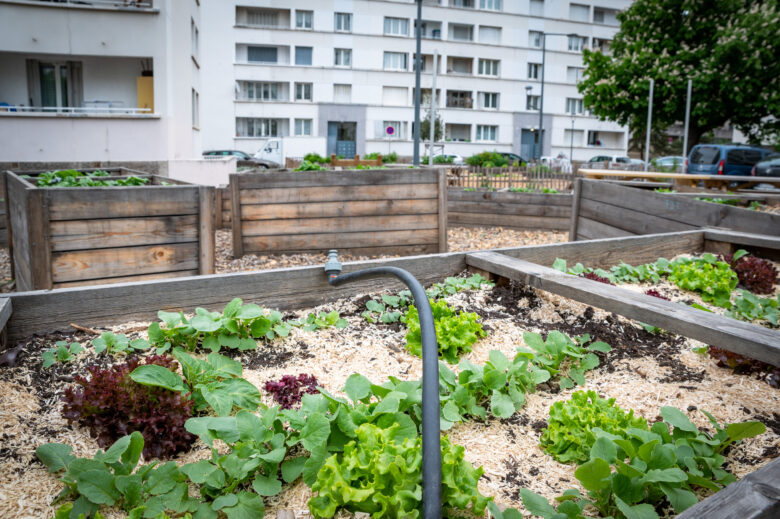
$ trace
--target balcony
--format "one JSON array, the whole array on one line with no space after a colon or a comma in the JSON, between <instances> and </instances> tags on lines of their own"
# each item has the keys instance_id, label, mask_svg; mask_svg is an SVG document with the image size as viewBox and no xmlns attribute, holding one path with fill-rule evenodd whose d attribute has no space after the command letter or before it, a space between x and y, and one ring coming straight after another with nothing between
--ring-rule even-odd
<instances>
[{"instance_id":1,"label":"balcony","mask_svg":"<svg viewBox=\"0 0 780 519\"><path fill-rule=\"evenodd\" d=\"M462 142L471 142L471 125L467 124L445 124L445 141Z\"/></svg>"},{"instance_id":2,"label":"balcony","mask_svg":"<svg viewBox=\"0 0 780 519\"><path fill-rule=\"evenodd\" d=\"M42 4L48 4L53 7L66 7L91 8L126 9L130 10L149 9L155 8L152 0L26 0L29 2L38 2Z\"/></svg>"},{"instance_id":3,"label":"balcony","mask_svg":"<svg viewBox=\"0 0 780 519\"><path fill-rule=\"evenodd\" d=\"M469 8L474 9L476 2L475 0L449 0L449 7Z\"/></svg>"},{"instance_id":4,"label":"balcony","mask_svg":"<svg viewBox=\"0 0 780 519\"><path fill-rule=\"evenodd\" d=\"M474 40L474 26L465 24L457 24L449 23L449 40L454 41L461 41L470 42Z\"/></svg>"},{"instance_id":5,"label":"balcony","mask_svg":"<svg viewBox=\"0 0 780 519\"><path fill-rule=\"evenodd\" d=\"M428 20L422 20L421 25L422 32L421 37L425 39L433 39L440 40L442 37L442 26L441 22ZM415 28L416 26L416 19L415 21Z\"/></svg>"},{"instance_id":6,"label":"balcony","mask_svg":"<svg viewBox=\"0 0 780 519\"><path fill-rule=\"evenodd\" d=\"M14 53L0 53L0 115L5 116L75 117L144 117L155 116L154 81L151 59L62 55L58 56L23 55Z\"/></svg>"},{"instance_id":7,"label":"balcony","mask_svg":"<svg viewBox=\"0 0 780 519\"><path fill-rule=\"evenodd\" d=\"M608 39L593 38L593 51L599 51L606 55L611 55L611 45L612 41Z\"/></svg>"},{"instance_id":8,"label":"balcony","mask_svg":"<svg viewBox=\"0 0 780 519\"><path fill-rule=\"evenodd\" d=\"M258 45L236 44L236 63L243 64L281 64L286 65L291 63L290 46Z\"/></svg>"},{"instance_id":9,"label":"balcony","mask_svg":"<svg viewBox=\"0 0 780 519\"><path fill-rule=\"evenodd\" d=\"M593 23L603 24L613 26L619 26L620 22L618 21L617 16L618 10L598 7L594 7L593 14Z\"/></svg>"},{"instance_id":10,"label":"balcony","mask_svg":"<svg viewBox=\"0 0 780 519\"><path fill-rule=\"evenodd\" d=\"M282 9L271 9L237 6L236 9L236 26L256 28L266 28L289 29L291 19L290 10Z\"/></svg>"},{"instance_id":11,"label":"balcony","mask_svg":"<svg viewBox=\"0 0 780 519\"><path fill-rule=\"evenodd\" d=\"M447 61L447 74L473 75L473 58L448 56Z\"/></svg>"},{"instance_id":12,"label":"balcony","mask_svg":"<svg viewBox=\"0 0 780 519\"><path fill-rule=\"evenodd\" d=\"M236 101L253 102L285 102L290 100L289 83L283 82L238 81L236 85Z\"/></svg>"},{"instance_id":13,"label":"balcony","mask_svg":"<svg viewBox=\"0 0 780 519\"><path fill-rule=\"evenodd\" d=\"M469 109L473 108L473 99L470 91L461 91L447 90L446 97L446 107L451 108L464 108Z\"/></svg>"},{"instance_id":14,"label":"balcony","mask_svg":"<svg viewBox=\"0 0 780 519\"><path fill-rule=\"evenodd\" d=\"M421 54L421 72L425 74L431 74L433 71L433 55L429 54ZM437 73L441 73L441 56L438 57L437 64ZM414 71L416 68L416 57L417 56L413 55L412 60L412 70Z\"/></svg>"}]
</instances>

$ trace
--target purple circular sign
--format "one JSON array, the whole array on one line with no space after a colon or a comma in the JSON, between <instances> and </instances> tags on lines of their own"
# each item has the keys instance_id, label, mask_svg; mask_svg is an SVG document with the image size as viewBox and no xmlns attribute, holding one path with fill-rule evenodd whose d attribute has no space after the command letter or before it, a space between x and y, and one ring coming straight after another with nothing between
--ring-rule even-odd
<instances>
[{"instance_id":1,"label":"purple circular sign","mask_svg":"<svg viewBox=\"0 0 780 519\"><path fill-rule=\"evenodd\" d=\"M386 133L389 135L393 135L394 133L394 128L392 126L388 126L386 129Z\"/></svg>"}]
</instances>

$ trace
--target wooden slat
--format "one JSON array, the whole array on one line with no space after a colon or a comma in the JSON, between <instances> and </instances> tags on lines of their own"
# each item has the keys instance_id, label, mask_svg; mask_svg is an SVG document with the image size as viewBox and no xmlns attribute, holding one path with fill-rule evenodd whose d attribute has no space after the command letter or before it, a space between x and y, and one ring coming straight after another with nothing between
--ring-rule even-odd
<instances>
[{"instance_id":1,"label":"wooden slat","mask_svg":"<svg viewBox=\"0 0 780 519\"><path fill-rule=\"evenodd\" d=\"M263 188L261 189L331 186L387 185L410 184L423 184L438 183L436 169L410 169L383 170L314 171L304 172L271 171L262 173L247 173L237 174L238 181L242 189Z\"/></svg>"},{"instance_id":2,"label":"wooden slat","mask_svg":"<svg viewBox=\"0 0 780 519\"><path fill-rule=\"evenodd\" d=\"M544 216L568 218L571 213L571 207L566 206L516 203L498 202L494 202L448 201L448 208L449 212L492 214L526 216L536 216L540 217Z\"/></svg>"},{"instance_id":3,"label":"wooden slat","mask_svg":"<svg viewBox=\"0 0 780 519\"><path fill-rule=\"evenodd\" d=\"M702 227L724 227L740 231L771 235L780 235L780 214L762 213L725 205L670 197L660 193L632 189L605 182L583 181L583 198L628 208L638 212L659 216L682 223Z\"/></svg>"},{"instance_id":4,"label":"wooden slat","mask_svg":"<svg viewBox=\"0 0 780 519\"><path fill-rule=\"evenodd\" d=\"M12 301L9 297L0 298L0 331L4 330L8 320L12 313Z\"/></svg>"},{"instance_id":5,"label":"wooden slat","mask_svg":"<svg viewBox=\"0 0 780 519\"><path fill-rule=\"evenodd\" d=\"M101 218L113 218L170 215L183 215L198 214L198 186L181 186L149 187L123 187L59 188L46 190L50 197L50 220L71 220Z\"/></svg>"},{"instance_id":6,"label":"wooden slat","mask_svg":"<svg viewBox=\"0 0 780 519\"><path fill-rule=\"evenodd\" d=\"M704 233L700 230L681 233L669 233L562 243L517 248L497 249L496 251L506 255L547 266L551 266L557 257L572 262L581 262L585 265L595 268L608 268L622 261L634 265L656 261L660 257L671 258L679 254L702 251L704 243Z\"/></svg>"},{"instance_id":7,"label":"wooden slat","mask_svg":"<svg viewBox=\"0 0 780 519\"><path fill-rule=\"evenodd\" d=\"M438 207L436 199L409 199L403 200L390 199L386 200L321 202L282 204L243 205L241 208L242 220L263 220L297 218L316 218L383 215L407 215L436 214Z\"/></svg>"},{"instance_id":8,"label":"wooden slat","mask_svg":"<svg viewBox=\"0 0 780 519\"><path fill-rule=\"evenodd\" d=\"M31 286L40 289L51 289L53 281L50 243L49 236L49 191L41 189L30 189L28 193L26 213L30 252L29 258L31 279Z\"/></svg>"},{"instance_id":9,"label":"wooden slat","mask_svg":"<svg viewBox=\"0 0 780 519\"><path fill-rule=\"evenodd\" d=\"M290 203L346 201L401 199L437 199L438 185L430 184L373 185L321 187L284 188L260 189L241 188L240 204Z\"/></svg>"},{"instance_id":10,"label":"wooden slat","mask_svg":"<svg viewBox=\"0 0 780 519\"><path fill-rule=\"evenodd\" d=\"M243 256L244 252L241 228L241 192L237 174L231 174L229 187L231 200L231 215L232 245L234 258L239 258Z\"/></svg>"},{"instance_id":11,"label":"wooden slat","mask_svg":"<svg viewBox=\"0 0 780 519\"><path fill-rule=\"evenodd\" d=\"M448 190L448 200L453 201L488 201L529 204L571 206L572 200L572 194L519 193L507 192L477 191L465 191L462 189L451 189Z\"/></svg>"},{"instance_id":12,"label":"wooden slat","mask_svg":"<svg viewBox=\"0 0 780 519\"><path fill-rule=\"evenodd\" d=\"M214 212L214 188L209 186L199 186L199 197L198 236L198 242L199 246L198 255L199 274L214 274L215 257Z\"/></svg>"},{"instance_id":13,"label":"wooden slat","mask_svg":"<svg viewBox=\"0 0 780 519\"><path fill-rule=\"evenodd\" d=\"M235 297L241 297L247 303L255 303L282 310L306 308L362 293L398 290L405 286L391 278L378 278L358 281L335 287L329 285L321 266L307 267L204 276L133 283L120 283L104 287L67 288L59 290L10 294L14 310L8 325L9 340L17 340L34 333L44 333L67 328L72 321L87 326L104 326L132 321L149 321L157 319L157 311L161 309L191 312L197 307L220 310ZM463 253L443 254L350 263L343 264L345 272L376 266L391 265L406 269L425 285L459 273L466 267Z\"/></svg>"},{"instance_id":14,"label":"wooden slat","mask_svg":"<svg viewBox=\"0 0 780 519\"><path fill-rule=\"evenodd\" d=\"M438 224L437 215L433 214L426 215L372 216L360 217L310 218L275 220L243 221L241 225L244 239L254 236L289 235L322 233L331 234L339 234L347 232L375 232L428 229L436 229Z\"/></svg>"},{"instance_id":15,"label":"wooden slat","mask_svg":"<svg viewBox=\"0 0 780 519\"><path fill-rule=\"evenodd\" d=\"M766 248L771 248L780 250L780 237L763 235L752 233L725 230L711 229L704 229L704 234L705 240L720 241L739 245L752 246Z\"/></svg>"},{"instance_id":16,"label":"wooden slat","mask_svg":"<svg viewBox=\"0 0 780 519\"><path fill-rule=\"evenodd\" d=\"M732 484L684 511L676 519L731 519L735 518L744 519L771 519L780 517L780 459L775 459L763 467L747 475L740 480Z\"/></svg>"},{"instance_id":17,"label":"wooden slat","mask_svg":"<svg viewBox=\"0 0 780 519\"><path fill-rule=\"evenodd\" d=\"M592 219L586 218L581 215L579 218L578 227L578 236L582 236L593 239L598 238L612 238L628 236L636 234L626 230L617 228Z\"/></svg>"},{"instance_id":18,"label":"wooden slat","mask_svg":"<svg viewBox=\"0 0 780 519\"><path fill-rule=\"evenodd\" d=\"M520 281L534 287L659 327L690 338L780 367L780 332L729 318L718 314L706 312L622 288L566 274L553 269L493 252L477 252L467 255L465 263L504 277Z\"/></svg>"},{"instance_id":19,"label":"wooden slat","mask_svg":"<svg viewBox=\"0 0 780 519\"><path fill-rule=\"evenodd\" d=\"M52 251L80 250L143 245L191 242L198 241L198 217L194 215L185 216L167 216L63 221L51 222L50 227Z\"/></svg>"},{"instance_id":20,"label":"wooden slat","mask_svg":"<svg viewBox=\"0 0 780 519\"><path fill-rule=\"evenodd\" d=\"M576 241L577 239L579 219L581 203L582 182L582 178L577 178L574 182L571 208L570 215L570 221L568 241Z\"/></svg>"},{"instance_id":21,"label":"wooden slat","mask_svg":"<svg viewBox=\"0 0 780 519\"><path fill-rule=\"evenodd\" d=\"M198 269L198 242L192 243L129 247L71 252L56 252L51 255L54 282L64 282L80 280L137 275L170 271Z\"/></svg>"},{"instance_id":22,"label":"wooden slat","mask_svg":"<svg viewBox=\"0 0 780 519\"><path fill-rule=\"evenodd\" d=\"M584 198L582 198L580 209L580 217L591 219L610 226L625 230L632 234L650 234L662 232L672 232L693 230L700 227L667 218L663 215L648 214L633 210L629 207L613 205ZM620 199L615 202L621 203ZM613 237L607 235L603 237Z\"/></svg>"},{"instance_id":23,"label":"wooden slat","mask_svg":"<svg viewBox=\"0 0 780 519\"><path fill-rule=\"evenodd\" d=\"M153 274L144 274L132 276L125 276L110 278L94 279L78 281L55 283L54 289L77 287L124 283L164 279L196 276L200 273L198 269L192 269L181 271L172 271Z\"/></svg>"},{"instance_id":24,"label":"wooden slat","mask_svg":"<svg viewBox=\"0 0 780 519\"><path fill-rule=\"evenodd\" d=\"M448 212L448 221L450 226L463 225L497 227L501 227L523 229L550 229L563 230L568 229L569 219L564 217L553 217L513 216L498 214L486 214L470 213Z\"/></svg>"},{"instance_id":25,"label":"wooden slat","mask_svg":"<svg viewBox=\"0 0 780 519\"><path fill-rule=\"evenodd\" d=\"M439 168L438 173L438 206L437 210L438 242L438 252L443 253L448 252L448 238L447 234L448 226L448 202L447 175L445 170Z\"/></svg>"},{"instance_id":26,"label":"wooden slat","mask_svg":"<svg viewBox=\"0 0 780 519\"><path fill-rule=\"evenodd\" d=\"M263 251L300 251L305 250L324 251L330 249L347 249L355 247L384 247L396 245L400 246L430 244L437 244L438 233L437 229L425 230L390 231L367 233L359 232L355 233L309 234L244 237L244 252Z\"/></svg>"},{"instance_id":27,"label":"wooden slat","mask_svg":"<svg viewBox=\"0 0 780 519\"><path fill-rule=\"evenodd\" d=\"M28 290L32 288L32 280L30 268L29 231L27 226L26 209L27 199L29 191L24 180L9 172L4 172L3 181L7 195L5 200L9 235L9 255L11 260L12 274L15 279L18 290Z\"/></svg>"}]
</instances>

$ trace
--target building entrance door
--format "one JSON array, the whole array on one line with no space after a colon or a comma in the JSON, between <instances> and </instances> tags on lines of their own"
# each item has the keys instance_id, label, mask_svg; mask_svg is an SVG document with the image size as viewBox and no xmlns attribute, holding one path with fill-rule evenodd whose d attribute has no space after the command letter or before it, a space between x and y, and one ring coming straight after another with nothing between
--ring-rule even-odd
<instances>
[{"instance_id":1,"label":"building entrance door","mask_svg":"<svg viewBox=\"0 0 780 519\"><path fill-rule=\"evenodd\" d=\"M523 129L521 135L521 153L522 158L535 159L539 158L539 148L537 138L540 132Z\"/></svg>"},{"instance_id":2,"label":"building entrance door","mask_svg":"<svg viewBox=\"0 0 780 519\"><path fill-rule=\"evenodd\" d=\"M356 153L356 122L332 122L328 121L328 128L327 151L328 155L334 154L349 158L354 157Z\"/></svg>"}]
</instances>

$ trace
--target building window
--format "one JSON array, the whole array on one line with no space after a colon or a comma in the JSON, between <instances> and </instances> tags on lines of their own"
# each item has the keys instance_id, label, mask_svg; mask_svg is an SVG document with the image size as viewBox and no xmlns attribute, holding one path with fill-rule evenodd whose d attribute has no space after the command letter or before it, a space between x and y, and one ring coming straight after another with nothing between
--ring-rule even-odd
<instances>
[{"instance_id":1,"label":"building window","mask_svg":"<svg viewBox=\"0 0 780 519\"><path fill-rule=\"evenodd\" d=\"M402 125L400 121L383 121L383 127L384 137L388 139L399 139L403 138L402 133ZM386 130L391 127L394 129L391 135Z\"/></svg>"},{"instance_id":2,"label":"building window","mask_svg":"<svg viewBox=\"0 0 780 519\"><path fill-rule=\"evenodd\" d=\"M581 114L583 111L583 100L574 98L566 98L566 113L573 114Z\"/></svg>"},{"instance_id":3,"label":"building window","mask_svg":"<svg viewBox=\"0 0 780 519\"><path fill-rule=\"evenodd\" d=\"M312 29L313 25L313 11L306 11L296 10L296 28L301 29Z\"/></svg>"},{"instance_id":4,"label":"building window","mask_svg":"<svg viewBox=\"0 0 780 519\"><path fill-rule=\"evenodd\" d=\"M351 49L334 49L334 65L344 67L351 67Z\"/></svg>"},{"instance_id":5,"label":"building window","mask_svg":"<svg viewBox=\"0 0 780 519\"><path fill-rule=\"evenodd\" d=\"M407 64L408 54L404 53L392 52L384 52L384 61L383 68L387 70L407 70Z\"/></svg>"},{"instance_id":6,"label":"building window","mask_svg":"<svg viewBox=\"0 0 780 519\"><path fill-rule=\"evenodd\" d=\"M312 136L312 119L295 119L294 126L294 136Z\"/></svg>"},{"instance_id":7,"label":"building window","mask_svg":"<svg viewBox=\"0 0 780 519\"><path fill-rule=\"evenodd\" d=\"M597 131L588 131L588 143L587 141L588 146L601 146L601 141L599 137L599 135Z\"/></svg>"},{"instance_id":8,"label":"building window","mask_svg":"<svg viewBox=\"0 0 780 519\"><path fill-rule=\"evenodd\" d=\"M382 104L388 106L409 106L408 95L408 91L407 87L401 87L383 86L383 91Z\"/></svg>"},{"instance_id":9,"label":"building window","mask_svg":"<svg viewBox=\"0 0 780 519\"><path fill-rule=\"evenodd\" d=\"M334 84L334 102L339 103L347 103L351 102L351 84Z\"/></svg>"},{"instance_id":10,"label":"building window","mask_svg":"<svg viewBox=\"0 0 780 519\"><path fill-rule=\"evenodd\" d=\"M464 41L473 41L473 25L451 24L449 25L450 37L451 40Z\"/></svg>"},{"instance_id":11,"label":"building window","mask_svg":"<svg viewBox=\"0 0 780 519\"><path fill-rule=\"evenodd\" d=\"M527 69L528 73L528 79L540 79L541 64L535 63L528 63Z\"/></svg>"},{"instance_id":12,"label":"building window","mask_svg":"<svg viewBox=\"0 0 780 519\"><path fill-rule=\"evenodd\" d=\"M498 93L480 92L479 96L481 108L486 109L498 109Z\"/></svg>"},{"instance_id":13,"label":"building window","mask_svg":"<svg viewBox=\"0 0 780 519\"><path fill-rule=\"evenodd\" d=\"M270 47L250 46L247 48L248 56L248 61L252 63L278 63L278 49L275 47Z\"/></svg>"},{"instance_id":14,"label":"building window","mask_svg":"<svg viewBox=\"0 0 780 519\"><path fill-rule=\"evenodd\" d=\"M480 75L497 76L499 75L499 60L479 59L478 64L478 72Z\"/></svg>"},{"instance_id":15,"label":"building window","mask_svg":"<svg viewBox=\"0 0 780 519\"><path fill-rule=\"evenodd\" d=\"M476 132L476 141L497 141L497 126L491 125L477 125Z\"/></svg>"},{"instance_id":16,"label":"building window","mask_svg":"<svg viewBox=\"0 0 780 519\"><path fill-rule=\"evenodd\" d=\"M299 83L295 82L295 101L312 101L312 83Z\"/></svg>"},{"instance_id":17,"label":"building window","mask_svg":"<svg viewBox=\"0 0 780 519\"><path fill-rule=\"evenodd\" d=\"M527 97L526 110L539 110L539 106L540 96L534 95L528 95Z\"/></svg>"},{"instance_id":18,"label":"building window","mask_svg":"<svg viewBox=\"0 0 780 519\"><path fill-rule=\"evenodd\" d=\"M312 47L301 47L295 46L295 65L310 66L312 65Z\"/></svg>"},{"instance_id":19,"label":"building window","mask_svg":"<svg viewBox=\"0 0 780 519\"><path fill-rule=\"evenodd\" d=\"M536 48L542 48L542 43L543 33L538 31L529 31L529 46Z\"/></svg>"},{"instance_id":20,"label":"building window","mask_svg":"<svg viewBox=\"0 0 780 519\"><path fill-rule=\"evenodd\" d=\"M192 89L192 128L199 128L199 93L194 89Z\"/></svg>"},{"instance_id":21,"label":"building window","mask_svg":"<svg viewBox=\"0 0 780 519\"><path fill-rule=\"evenodd\" d=\"M236 118L236 129L238 137L276 137L280 136L279 129L279 119L261 118Z\"/></svg>"},{"instance_id":22,"label":"building window","mask_svg":"<svg viewBox=\"0 0 780 519\"><path fill-rule=\"evenodd\" d=\"M470 91L461 91L447 90L446 105L449 108L473 108L473 102Z\"/></svg>"},{"instance_id":23,"label":"building window","mask_svg":"<svg viewBox=\"0 0 780 519\"><path fill-rule=\"evenodd\" d=\"M488 10L501 11L502 9L502 0L480 0L479 5L480 9Z\"/></svg>"},{"instance_id":24,"label":"building window","mask_svg":"<svg viewBox=\"0 0 780 519\"><path fill-rule=\"evenodd\" d=\"M267 82L258 82L248 81L243 83L244 97L246 100L261 101L275 101L281 99L281 83Z\"/></svg>"},{"instance_id":25,"label":"building window","mask_svg":"<svg viewBox=\"0 0 780 519\"><path fill-rule=\"evenodd\" d=\"M384 20L384 34L388 35L407 36L409 24L408 19L401 18L385 17Z\"/></svg>"},{"instance_id":26,"label":"building window","mask_svg":"<svg viewBox=\"0 0 780 519\"><path fill-rule=\"evenodd\" d=\"M582 77L583 71L584 69L580 67L567 67L567 82L572 83L578 83Z\"/></svg>"},{"instance_id":27,"label":"building window","mask_svg":"<svg viewBox=\"0 0 780 519\"><path fill-rule=\"evenodd\" d=\"M501 39L501 27L483 26L479 26L479 42L482 43L495 44L499 44Z\"/></svg>"},{"instance_id":28,"label":"building window","mask_svg":"<svg viewBox=\"0 0 780 519\"><path fill-rule=\"evenodd\" d=\"M544 0L530 0L529 5L529 14L532 16L544 16Z\"/></svg>"},{"instance_id":29,"label":"building window","mask_svg":"<svg viewBox=\"0 0 780 519\"><path fill-rule=\"evenodd\" d=\"M570 4L570 9L569 18L575 21L588 22L590 15L590 7L587 5L575 4Z\"/></svg>"},{"instance_id":30,"label":"building window","mask_svg":"<svg viewBox=\"0 0 780 519\"><path fill-rule=\"evenodd\" d=\"M197 62L199 54L199 31L195 23L194 19L191 19L191 55Z\"/></svg>"},{"instance_id":31,"label":"building window","mask_svg":"<svg viewBox=\"0 0 780 519\"><path fill-rule=\"evenodd\" d=\"M259 27L281 27L279 19L279 11L267 9L261 9L245 8L246 16L246 24Z\"/></svg>"},{"instance_id":32,"label":"building window","mask_svg":"<svg viewBox=\"0 0 780 519\"><path fill-rule=\"evenodd\" d=\"M335 13L334 24L334 30L338 32L350 32L352 31L351 27L352 13Z\"/></svg>"},{"instance_id":33,"label":"building window","mask_svg":"<svg viewBox=\"0 0 780 519\"><path fill-rule=\"evenodd\" d=\"M585 45L585 38L580 36L568 36L568 50L570 51L581 52Z\"/></svg>"}]
</instances>

